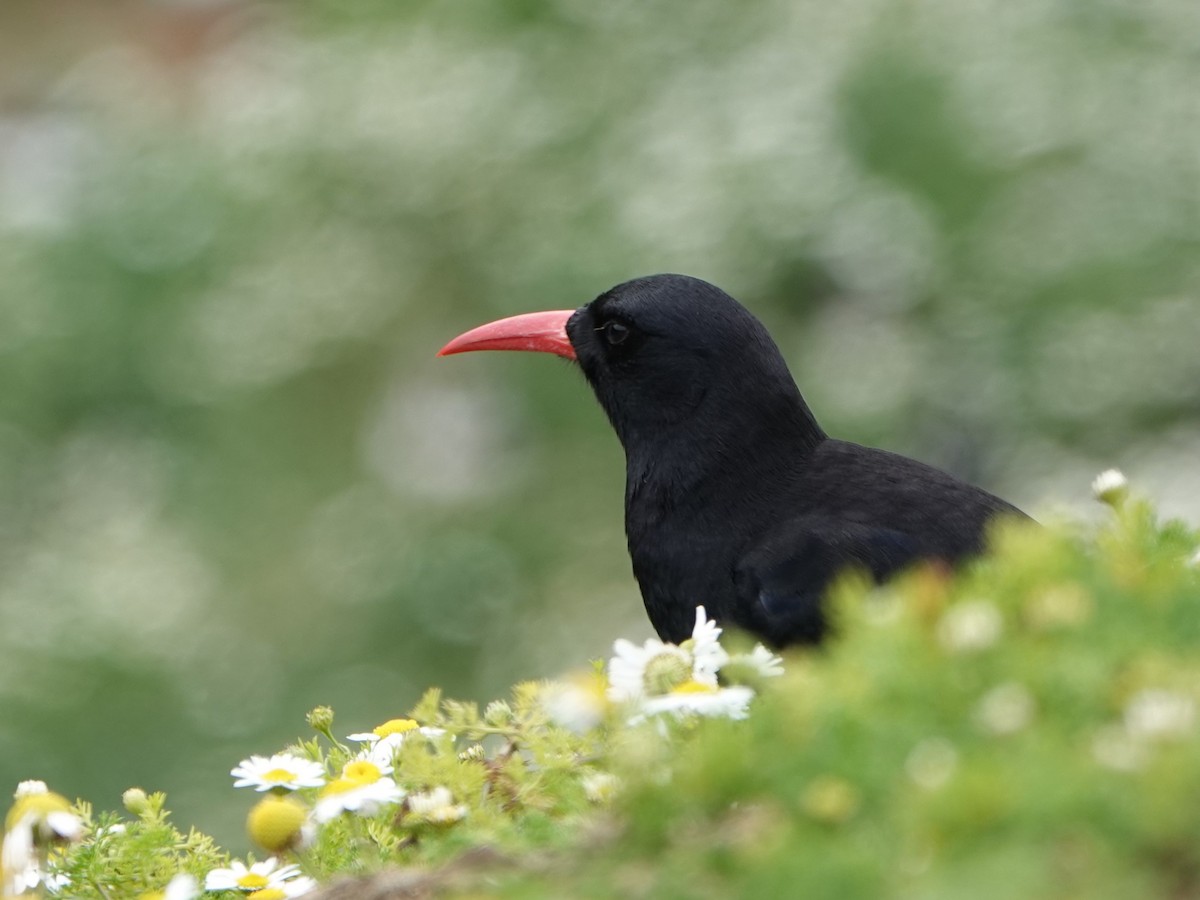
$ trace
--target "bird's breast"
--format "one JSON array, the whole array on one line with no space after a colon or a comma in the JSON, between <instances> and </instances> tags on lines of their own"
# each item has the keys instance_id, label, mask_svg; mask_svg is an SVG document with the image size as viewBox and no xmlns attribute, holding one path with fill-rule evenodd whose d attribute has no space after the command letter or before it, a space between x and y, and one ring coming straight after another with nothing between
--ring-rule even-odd
<instances>
[{"instance_id":1,"label":"bird's breast","mask_svg":"<svg viewBox=\"0 0 1200 900\"><path fill-rule=\"evenodd\" d=\"M632 566L651 622L662 639L677 642L689 637L694 624L696 607L703 605L710 616L720 619L734 604L734 587L729 534L677 509L669 510L659 506L649 510L632 503L627 509L626 527Z\"/></svg>"}]
</instances>

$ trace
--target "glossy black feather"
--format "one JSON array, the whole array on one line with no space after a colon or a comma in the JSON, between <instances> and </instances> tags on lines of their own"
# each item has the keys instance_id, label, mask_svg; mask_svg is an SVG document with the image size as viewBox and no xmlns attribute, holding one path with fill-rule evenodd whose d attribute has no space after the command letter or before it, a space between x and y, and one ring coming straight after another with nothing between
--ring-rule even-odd
<instances>
[{"instance_id":1,"label":"glossy black feather","mask_svg":"<svg viewBox=\"0 0 1200 900\"><path fill-rule=\"evenodd\" d=\"M731 619L743 628L768 636L776 645L817 641L829 627L822 604L824 588L847 568L860 568L881 582L921 556L917 541L902 531L874 525L858 524L839 518L819 514L801 516L774 530L738 560L734 573L734 589L737 597L745 602L737 607Z\"/></svg>"},{"instance_id":2,"label":"glossy black feather","mask_svg":"<svg viewBox=\"0 0 1200 900\"><path fill-rule=\"evenodd\" d=\"M827 628L821 600L832 579L848 567L860 568L882 581L919 558L954 562L981 551L987 522L998 514L1024 515L1004 501L932 467L901 456L827 438L803 400L778 349L761 324L737 302L709 283L680 275L658 275L618 285L575 313L567 328L581 366L624 447L627 461L626 528L632 562L652 624L664 640L680 641L688 636L699 604L719 621L744 627L777 646L820 640Z\"/></svg>"}]
</instances>

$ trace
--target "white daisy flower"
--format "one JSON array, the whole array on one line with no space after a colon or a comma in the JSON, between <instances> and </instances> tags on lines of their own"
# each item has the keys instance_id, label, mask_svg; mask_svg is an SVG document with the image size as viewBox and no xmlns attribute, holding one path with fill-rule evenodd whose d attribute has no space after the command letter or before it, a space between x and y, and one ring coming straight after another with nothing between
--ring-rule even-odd
<instances>
[{"instance_id":1,"label":"white daisy flower","mask_svg":"<svg viewBox=\"0 0 1200 900\"><path fill-rule=\"evenodd\" d=\"M385 776L373 782L356 781L343 777L330 782L322 790L313 812L313 818L319 823L326 823L344 812L351 812L364 817L374 816L386 805L398 803L405 798L405 791L397 786L393 779Z\"/></svg>"},{"instance_id":2,"label":"white daisy flower","mask_svg":"<svg viewBox=\"0 0 1200 900\"><path fill-rule=\"evenodd\" d=\"M235 787L253 786L256 791L281 790L296 790L309 787L319 787L325 784L325 771L322 764L289 754L277 754L268 758L256 755L242 761L229 773L236 778Z\"/></svg>"},{"instance_id":3,"label":"white daisy flower","mask_svg":"<svg viewBox=\"0 0 1200 900\"><path fill-rule=\"evenodd\" d=\"M358 759L366 759L390 771L397 749L410 735L417 734L432 740L445 734L445 729L428 726L421 726L413 719L400 718L389 720L377 726L372 731L347 735L348 739L369 745L359 754Z\"/></svg>"},{"instance_id":4,"label":"white daisy flower","mask_svg":"<svg viewBox=\"0 0 1200 900\"><path fill-rule=\"evenodd\" d=\"M455 804L452 793L447 787L439 786L427 792L416 792L409 795L407 801L409 812L412 816L431 824L449 824L463 819L468 814L468 807L464 804Z\"/></svg>"},{"instance_id":5,"label":"white daisy flower","mask_svg":"<svg viewBox=\"0 0 1200 900\"><path fill-rule=\"evenodd\" d=\"M360 756L346 763L342 770L340 778L360 783L373 783L385 776L393 774L394 768L389 762L378 762L367 756Z\"/></svg>"},{"instance_id":6,"label":"white daisy flower","mask_svg":"<svg viewBox=\"0 0 1200 900\"><path fill-rule=\"evenodd\" d=\"M630 702L646 697L668 696L689 682L716 690L718 686L718 672L731 659L718 640L722 631L715 621L708 618L704 606L698 606L692 636L679 645L648 638L641 647L627 640L619 639L614 643L614 655L608 663L608 698L615 702Z\"/></svg>"},{"instance_id":7,"label":"white daisy flower","mask_svg":"<svg viewBox=\"0 0 1200 900\"><path fill-rule=\"evenodd\" d=\"M3 882L0 886L0 896L7 897L19 895L36 889L42 881L42 873L35 850L33 829L19 823L4 834L3 843L0 849L0 871L3 875Z\"/></svg>"},{"instance_id":8,"label":"white daisy flower","mask_svg":"<svg viewBox=\"0 0 1200 900\"><path fill-rule=\"evenodd\" d=\"M355 760L367 761L377 766L382 774L389 774L393 771L395 756L406 736L402 734L393 734L366 744L355 757Z\"/></svg>"},{"instance_id":9,"label":"white daisy flower","mask_svg":"<svg viewBox=\"0 0 1200 900\"><path fill-rule=\"evenodd\" d=\"M690 680L693 672L693 660L691 654L680 647L651 638L640 647L625 639L614 641L614 655L608 664L609 698L615 702L625 702L637 699L646 693L655 694L665 693L673 686Z\"/></svg>"},{"instance_id":10,"label":"white daisy flower","mask_svg":"<svg viewBox=\"0 0 1200 900\"><path fill-rule=\"evenodd\" d=\"M740 654L735 658L737 662L747 666L760 678L774 677L781 676L784 672L782 658L769 650L763 644L758 643L749 654Z\"/></svg>"},{"instance_id":11,"label":"white daisy flower","mask_svg":"<svg viewBox=\"0 0 1200 900\"><path fill-rule=\"evenodd\" d=\"M70 809L70 803L60 794L49 791L44 782L38 781L21 782L14 796L15 801L5 820L5 831L0 852L0 868L3 872L3 882L0 886L0 895L9 896L35 889L48 879L41 866L45 848L52 844L78 841L83 835L83 823Z\"/></svg>"},{"instance_id":12,"label":"white daisy flower","mask_svg":"<svg viewBox=\"0 0 1200 900\"><path fill-rule=\"evenodd\" d=\"M665 695L645 698L640 705L638 714L629 719L630 724L636 724L649 716L667 713L673 714L677 718L686 718L690 716L723 717L742 720L748 716L748 706L755 693L751 688L739 685L721 688L693 680L680 685Z\"/></svg>"},{"instance_id":13,"label":"white daisy flower","mask_svg":"<svg viewBox=\"0 0 1200 900\"><path fill-rule=\"evenodd\" d=\"M729 661L729 656L718 641L722 631L714 620L708 620L704 606L697 606L696 617L691 639L684 642L684 648L690 651L693 661L693 679L701 683L716 685L718 670Z\"/></svg>"},{"instance_id":14,"label":"white daisy flower","mask_svg":"<svg viewBox=\"0 0 1200 900\"><path fill-rule=\"evenodd\" d=\"M549 716L556 724L577 734L581 734L599 726L609 708L604 679L597 673L575 675L563 681L546 684L540 695L541 704Z\"/></svg>"},{"instance_id":15,"label":"white daisy flower","mask_svg":"<svg viewBox=\"0 0 1200 900\"><path fill-rule=\"evenodd\" d=\"M317 888L317 882L313 878L302 876L287 883L276 890L280 891L282 899L298 897L311 892ZM251 896L256 900L271 900L271 896L264 893Z\"/></svg>"},{"instance_id":16,"label":"white daisy flower","mask_svg":"<svg viewBox=\"0 0 1200 900\"><path fill-rule=\"evenodd\" d=\"M610 773L597 771L588 773L581 780L581 784L585 792L585 796L593 803L603 804L611 801L621 789L621 780L615 775Z\"/></svg>"},{"instance_id":17,"label":"white daisy flower","mask_svg":"<svg viewBox=\"0 0 1200 900\"><path fill-rule=\"evenodd\" d=\"M165 888L162 894L162 900L193 900L201 894L195 877L187 873L179 873L174 876Z\"/></svg>"},{"instance_id":18,"label":"white daisy flower","mask_svg":"<svg viewBox=\"0 0 1200 900\"><path fill-rule=\"evenodd\" d=\"M271 857L264 861L255 863L248 867L240 861L233 861L230 867L211 870L205 877L204 889L210 891L227 890L238 890L248 892L279 887L299 876L300 872L299 866L294 864L279 867L279 858Z\"/></svg>"},{"instance_id":19,"label":"white daisy flower","mask_svg":"<svg viewBox=\"0 0 1200 900\"><path fill-rule=\"evenodd\" d=\"M420 726L416 720L404 718L398 718L389 720L377 726L369 732L348 735L349 740L372 743L395 736L405 736L413 732L418 733L428 738L435 738L445 734L445 729L428 726Z\"/></svg>"}]
</instances>

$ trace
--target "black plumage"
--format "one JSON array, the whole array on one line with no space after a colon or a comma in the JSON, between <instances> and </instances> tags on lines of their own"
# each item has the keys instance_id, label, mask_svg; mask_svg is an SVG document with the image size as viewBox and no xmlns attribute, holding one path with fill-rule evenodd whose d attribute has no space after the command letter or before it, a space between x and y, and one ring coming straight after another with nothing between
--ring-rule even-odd
<instances>
[{"instance_id":1,"label":"black plumage","mask_svg":"<svg viewBox=\"0 0 1200 900\"><path fill-rule=\"evenodd\" d=\"M776 646L815 642L828 631L822 599L834 578L848 568L859 568L881 581L920 559L954 563L982 551L987 523L996 515L1024 516L1015 506L937 469L898 455L826 437L803 399L778 349L762 324L724 291L696 278L659 274L618 285L571 314L565 325L570 347L521 346L575 356L624 447L627 463L625 510L629 552L650 620L662 639L679 642L689 636L698 604L722 624L740 626Z\"/></svg>"}]
</instances>

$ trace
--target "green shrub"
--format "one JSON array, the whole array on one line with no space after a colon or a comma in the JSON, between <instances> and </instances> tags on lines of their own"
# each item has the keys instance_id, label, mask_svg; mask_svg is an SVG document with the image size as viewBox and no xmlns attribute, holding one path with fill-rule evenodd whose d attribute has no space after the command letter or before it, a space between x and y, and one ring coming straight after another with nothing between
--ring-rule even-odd
<instances>
[{"instance_id":1,"label":"green shrub","mask_svg":"<svg viewBox=\"0 0 1200 900\"><path fill-rule=\"evenodd\" d=\"M290 749L319 764L326 780L349 777L347 766L391 731L407 734L383 760L400 792L373 815L331 814L273 844L317 882L417 865L427 870L424 892L508 896L1063 898L1200 896L1200 615L1200 535L1178 522L1159 523L1150 505L1121 491L1109 496L1115 516L1098 530L1069 525L998 531L992 553L954 578L935 567L921 568L883 589L847 577L831 598L839 635L820 650L789 652L783 678L746 677L760 690L746 719L633 715L637 710L605 700L598 669L558 683L525 684L483 710L429 693L406 720L392 720L355 746L334 736L330 711L316 709L310 719L322 736ZM112 814L94 818L82 805L83 839L48 849L51 869L69 877L74 898L113 898L160 886L180 869L202 877L228 859L200 835L184 836L166 823L161 797L136 794L125 802L136 814L120 831ZM328 785L295 791L306 810L337 794Z\"/></svg>"}]
</instances>

